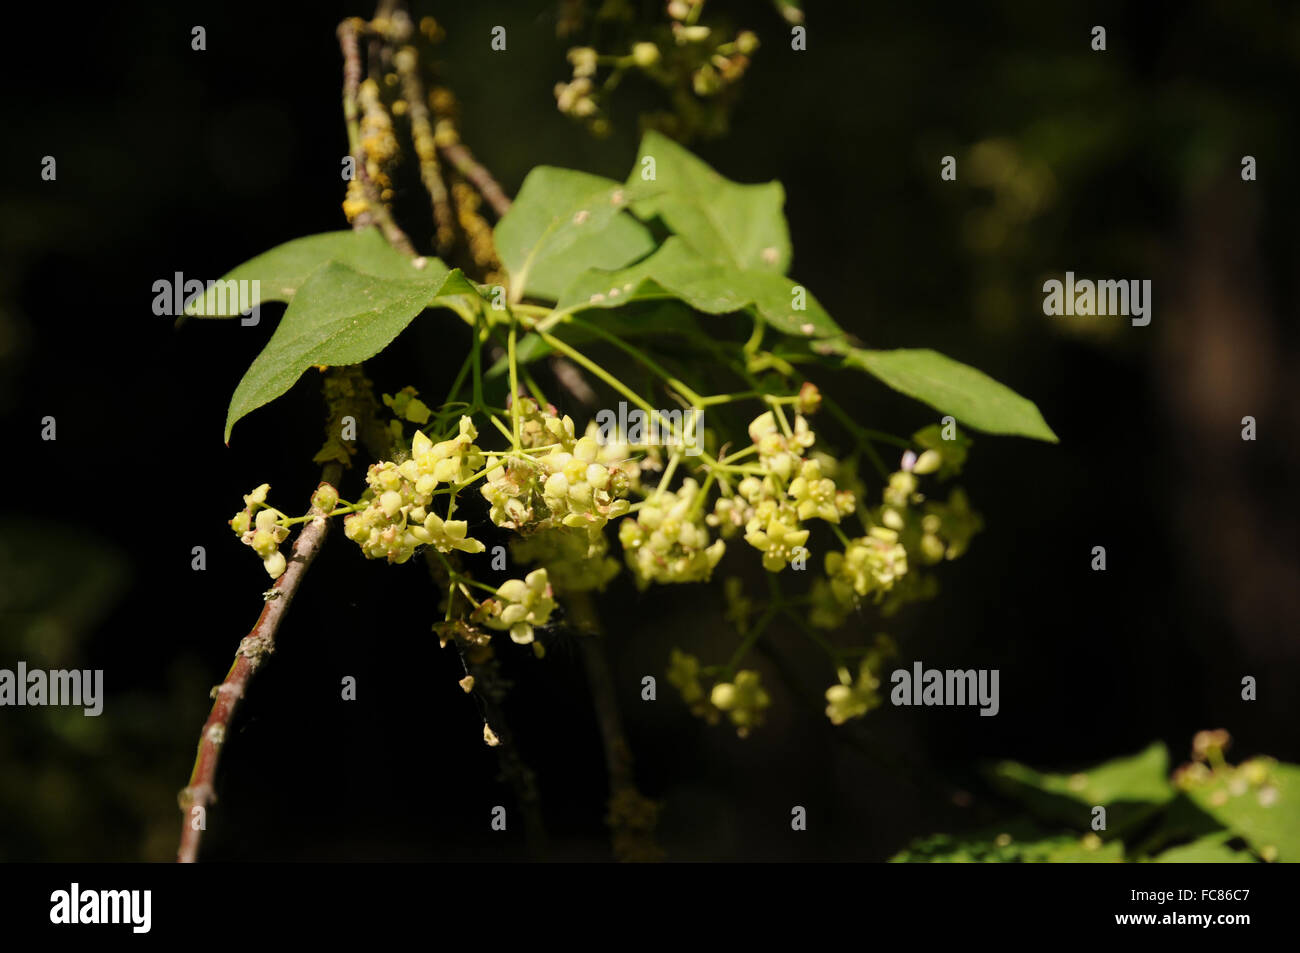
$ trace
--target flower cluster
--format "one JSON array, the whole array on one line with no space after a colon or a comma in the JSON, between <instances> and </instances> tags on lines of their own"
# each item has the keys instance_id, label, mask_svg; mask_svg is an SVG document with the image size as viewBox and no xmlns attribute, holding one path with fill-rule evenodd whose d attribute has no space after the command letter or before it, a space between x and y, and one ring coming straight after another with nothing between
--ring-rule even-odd
<instances>
[{"instance_id":1,"label":"flower cluster","mask_svg":"<svg viewBox=\"0 0 1300 953\"><path fill-rule=\"evenodd\" d=\"M735 673L732 681L719 681L706 693L701 677L703 673L698 658L673 648L666 678L679 692L693 714L715 725L724 713L736 728L738 735L744 738L754 726L761 724L764 711L771 703L770 694L762 687L759 672L751 670L742 670Z\"/></svg>"},{"instance_id":2,"label":"flower cluster","mask_svg":"<svg viewBox=\"0 0 1300 953\"><path fill-rule=\"evenodd\" d=\"M603 533L591 534L586 531L563 527L543 531L512 541L510 547L513 558L523 563L539 563L547 570L554 590L560 594L600 590L619 572L619 562L608 555L609 541Z\"/></svg>"},{"instance_id":3,"label":"flower cluster","mask_svg":"<svg viewBox=\"0 0 1300 953\"><path fill-rule=\"evenodd\" d=\"M529 397L519 397L514 409L519 419L521 445L530 450L555 445L562 450L571 451L576 440L574 422L568 415L559 416L557 409L552 405L543 406Z\"/></svg>"},{"instance_id":4,"label":"flower cluster","mask_svg":"<svg viewBox=\"0 0 1300 953\"><path fill-rule=\"evenodd\" d=\"M759 44L756 34L745 29L731 36L721 29L698 22L703 0L674 0L667 5L668 29L661 31L662 43L643 41L632 43L626 54L603 55L591 47L573 47L566 54L572 68L572 80L556 84L554 91L560 113L585 121L593 135L604 136L610 131L610 124L602 114L600 98L607 91L614 89L625 72L636 71L672 93L679 113L653 116L655 123L677 133L689 133L700 127L717 133L725 128L726 104L716 102L724 92L731 92L745 72ZM602 67L608 68L609 76L597 83L596 75Z\"/></svg>"},{"instance_id":5,"label":"flower cluster","mask_svg":"<svg viewBox=\"0 0 1300 953\"><path fill-rule=\"evenodd\" d=\"M748 429L755 446L763 476L750 475L741 480L733 494L718 498L707 522L719 528L725 538L743 529L746 542L763 553L763 566L776 573L807 553L805 546L810 531L802 525L804 520L819 519L838 524L842 517L853 512L856 502L853 492L840 489L827 473L822 458L803 456L816 440L806 418L798 413L788 433L784 432L771 410L757 417ZM810 397L805 403L816 406Z\"/></svg>"},{"instance_id":6,"label":"flower cluster","mask_svg":"<svg viewBox=\"0 0 1300 953\"><path fill-rule=\"evenodd\" d=\"M477 434L470 417L462 417L457 437L434 444L422 431L414 435L410 456L402 462L383 461L370 466L366 479L369 488L361 500L369 504L362 510L347 517L344 522L344 534L359 545L369 559L385 558L392 563L406 563L420 545L433 545L441 552L459 551L475 553L485 550L481 542L467 536L467 521L445 519L429 509L434 491L440 483L457 484L469 480L483 465L483 453L473 442Z\"/></svg>"},{"instance_id":7,"label":"flower cluster","mask_svg":"<svg viewBox=\"0 0 1300 953\"><path fill-rule=\"evenodd\" d=\"M418 391L413 387L407 386L395 395L382 394L382 401L393 413L394 417L387 422L387 433L392 446L396 448L404 445L405 441L404 421L413 423L420 427L427 425L432 417L432 411L418 396Z\"/></svg>"},{"instance_id":8,"label":"flower cluster","mask_svg":"<svg viewBox=\"0 0 1300 953\"><path fill-rule=\"evenodd\" d=\"M666 490L653 492L634 517L623 520L619 529L619 536L629 568L633 571L638 587L643 589L652 583L674 583L707 581L725 551L725 543L720 539L712 541L702 512L701 488L693 478L686 478L676 492Z\"/></svg>"},{"instance_id":9,"label":"flower cluster","mask_svg":"<svg viewBox=\"0 0 1300 953\"><path fill-rule=\"evenodd\" d=\"M594 421L590 421L584 435L597 441L599 448L596 461L608 467L617 467L622 479L626 479L628 492L644 495L647 491L642 482L642 473L662 471L662 452L657 445L636 444L629 441L626 434L619 431L608 434L602 433L601 427Z\"/></svg>"},{"instance_id":10,"label":"flower cluster","mask_svg":"<svg viewBox=\"0 0 1300 953\"><path fill-rule=\"evenodd\" d=\"M727 715L741 738L746 737L751 729L762 723L764 710L771 705L771 697L761 684L759 672L752 670L737 671L732 682L720 682L714 685L710 695L710 701L713 706Z\"/></svg>"},{"instance_id":11,"label":"flower cluster","mask_svg":"<svg viewBox=\"0 0 1300 953\"><path fill-rule=\"evenodd\" d=\"M400 420L408 421L420 426L427 424L431 415L431 410L423 401L418 398L418 391L413 387L408 386L404 388L395 395L383 394L382 399L384 405L391 409L396 417Z\"/></svg>"},{"instance_id":12,"label":"flower cluster","mask_svg":"<svg viewBox=\"0 0 1300 953\"><path fill-rule=\"evenodd\" d=\"M898 531L882 526L873 526L865 536L852 540L843 552L833 551L826 556L826 571L832 591L840 602L852 604L855 597L863 597L874 592L879 597L892 588L897 580L908 573L907 549L899 542Z\"/></svg>"},{"instance_id":13,"label":"flower cluster","mask_svg":"<svg viewBox=\"0 0 1300 953\"><path fill-rule=\"evenodd\" d=\"M970 509L968 498L959 487L951 492L947 502L927 501L919 489L918 476L960 465L956 457L945 458L941 450L927 449L919 455L909 451L904 454L899 470L890 475L882 493L883 504L863 518L871 523L866 535L850 540L843 550L829 553L825 560L826 579L813 582L810 622L819 628L838 628L864 597L871 595L886 616L908 602L930 597L938 590L934 578L914 571L918 568L961 556L982 526L981 518ZM959 447L955 456L964 456L965 450Z\"/></svg>"},{"instance_id":14,"label":"flower cluster","mask_svg":"<svg viewBox=\"0 0 1300 953\"><path fill-rule=\"evenodd\" d=\"M968 445L936 427L921 431L883 487L879 505L868 508L854 458L840 460L818 449L808 418L823 402L814 384L805 384L796 395L768 399L770 408L747 427L752 446L726 457L710 434L702 466L670 488L677 467L691 468L688 456L665 457L659 446L591 422L579 437L573 419L530 397L512 396L510 448L486 453L476 443L478 433L470 416L461 416L456 434L438 442L417 430L408 449L369 467L361 500L341 507L334 487L323 483L313 498L313 514L345 514L344 531L369 558L404 564L423 545L445 552L483 553L484 543L468 535L468 521L450 518L457 512L457 495L479 480L492 523L519 534L510 544L513 559L538 567L493 589L458 573L449 563L442 638L456 637L490 653L489 629L508 633L512 641L544 654L535 630L551 621L557 596L601 590L620 570L603 529L617 517L624 559L638 585L709 581L730 539L742 536L769 572L805 568L812 520L830 523L843 545L825 556L825 575L814 580L810 600L790 604L777 592L761 614L737 577L725 581L726 615L749 644L780 610L804 605L812 626L838 628L870 595L882 614L934 592L934 579L916 570L963 554L982 525L960 488L943 501L925 499L920 477L959 471ZM698 658L674 649L667 675L694 714L714 724L726 718L742 737L761 722L772 700L755 670L701 666ZM831 648L840 680L825 692L827 717L838 725L880 706L881 662L892 650L883 636L859 659L856 672L838 662L854 650ZM293 521L265 503L268 485L254 489L229 525L260 555L273 579L285 571L286 559L278 550ZM441 421L411 387L382 399L396 417L389 429L400 440L404 423L432 429ZM854 538L839 527L852 515L866 530ZM491 596L476 604L470 585L488 589ZM449 500L434 513L434 497L442 495ZM710 491L716 484L721 495L710 505Z\"/></svg>"},{"instance_id":15,"label":"flower cluster","mask_svg":"<svg viewBox=\"0 0 1300 953\"><path fill-rule=\"evenodd\" d=\"M1251 802L1263 809L1273 808L1280 803L1280 779L1275 759L1266 756L1254 757L1234 766L1227 761L1225 754L1232 741L1227 731L1219 730L1199 731L1193 738L1192 760L1180 766L1172 776L1173 783L1180 790L1191 793L1196 800L1206 802L1213 808L1223 808L1233 804L1238 805L1237 810L1247 810L1246 803ZM1275 844L1265 843L1258 850L1264 861L1275 862L1279 854Z\"/></svg>"},{"instance_id":16,"label":"flower cluster","mask_svg":"<svg viewBox=\"0 0 1300 953\"><path fill-rule=\"evenodd\" d=\"M552 588L545 567L530 572L524 579L511 579L499 585L495 596L484 600L474 612L473 618L494 629L508 632L513 642L520 644L528 644L534 641L536 627L545 625L555 607Z\"/></svg>"},{"instance_id":17,"label":"flower cluster","mask_svg":"<svg viewBox=\"0 0 1300 953\"><path fill-rule=\"evenodd\" d=\"M860 717L882 704L882 699L878 692L884 661L896 651L892 640L883 635L877 637L875 644L866 652L860 662L856 680L847 667L841 666L838 671L839 683L827 689L825 696L828 703L826 713L832 724L839 725L853 718Z\"/></svg>"},{"instance_id":18,"label":"flower cluster","mask_svg":"<svg viewBox=\"0 0 1300 953\"><path fill-rule=\"evenodd\" d=\"M700 679L700 664L698 658L674 648L671 652L669 667L665 678L676 688L692 713L712 724L716 724L720 717L720 711L713 706Z\"/></svg>"},{"instance_id":19,"label":"flower cluster","mask_svg":"<svg viewBox=\"0 0 1300 953\"><path fill-rule=\"evenodd\" d=\"M289 530L280 523L281 514L271 508L263 508L270 488L265 482L244 497L245 507L228 522L233 531L262 558L264 567L273 580L283 574L287 564L286 557L279 551L279 547L289 534Z\"/></svg>"},{"instance_id":20,"label":"flower cluster","mask_svg":"<svg viewBox=\"0 0 1300 953\"><path fill-rule=\"evenodd\" d=\"M526 449L551 448L548 453L535 456L508 455L503 458L492 456L487 459L486 481L480 492L490 504L489 516L496 525L527 533L559 527L585 528L594 538L610 519L623 515L631 507L626 498L631 482L621 465L600 463L601 447L595 436L587 435L575 439L572 418L555 416L554 408L541 409L535 402L523 398L520 409L521 445Z\"/></svg>"}]
</instances>

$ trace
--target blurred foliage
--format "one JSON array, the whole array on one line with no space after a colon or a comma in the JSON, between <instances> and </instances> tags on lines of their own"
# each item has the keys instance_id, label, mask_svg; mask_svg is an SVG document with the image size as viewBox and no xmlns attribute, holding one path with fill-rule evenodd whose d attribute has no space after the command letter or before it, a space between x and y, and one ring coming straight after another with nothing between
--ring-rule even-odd
<instances>
[{"instance_id":1,"label":"blurred foliage","mask_svg":"<svg viewBox=\"0 0 1300 953\"><path fill-rule=\"evenodd\" d=\"M119 689L111 676L122 671L88 655L88 642L122 595L130 577L121 551L76 527L15 519L0 529L0 664L10 668L23 659L30 670L111 668L104 681L105 712L87 717L80 708L38 707L5 708L0 723L0 861L166 860L173 854L176 833L175 780L159 770L158 750L185 750L206 704L200 672L177 663L162 693ZM129 655L130 644L117 649Z\"/></svg>"},{"instance_id":2,"label":"blurred foliage","mask_svg":"<svg viewBox=\"0 0 1300 953\"><path fill-rule=\"evenodd\" d=\"M1041 773L1016 762L1001 762L989 770L992 785L1021 806L1025 815L966 834L940 834L918 839L893 858L893 862L987 862L1010 863L1059 862L1293 862L1300 858L1300 767L1256 757L1233 767L1222 758L1227 733L1201 732L1194 744L1193 759L1168 777L1169 754L1159 741L1136 755L1118 758L1085 771L1068 774ZM1096 806L1105 808L1105 830L1090 831ZM1222 742L1208 747L1199 744L1205 737L1218 735Z\"/></svg>"}]
</instances>

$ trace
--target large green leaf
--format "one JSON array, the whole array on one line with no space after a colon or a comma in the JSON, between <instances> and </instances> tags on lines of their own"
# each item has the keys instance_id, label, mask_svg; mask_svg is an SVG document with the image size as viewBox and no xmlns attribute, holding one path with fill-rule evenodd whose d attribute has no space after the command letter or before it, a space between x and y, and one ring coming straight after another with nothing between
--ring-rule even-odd
<instances>
[{"instance_id":1,"label":"large green leaf","mask_svg":"<svg viewBox=\"0 0 1300 953\"><path fill-rule=\"evenodd\" d=\"M235 286L228 283L257 280L260 284L260 302L289 301L314 271L328 261L343 264L357 272L383 278L405 280L441 281L447 274L446 266L435 259L423 259L423 265L394 250L375 227L361 230L336 231L307 236L284 243L237 266L190 303L184 312L188 316L212 318L238 316L238 296L229 293Z\"/></svg>"},{"instance_id":2,"label":"large green leaf","mask_svg":"<svg viewBox=\"0 0 1300 953\"><path fill-rule=\"evenodd\" d=\"M1256 851L1266 854L1276 851L1276 860L1283 862L1300 862L1300 766L1279 762L1271 768L1268 785L1258 787L1217 777L1210 783L1192 788L1187 794L1197 806L1227 828L1247 841Z\"/></svg>"},{"instance_id":3,"label":"large green leaf","mask_svg":"<svg viewBox=\"0 0 1300 953\"><path fill-rule=\"evenodd\" d=\"M889 860L894 863L1112 863L1124 860L1123 844L1118 841L1102 843L1074 834L1051 833L1028 821L1016 820L999 826L957 835L937 834L917 839Z\"/></svg>"},{"instance_id":4,"label":"large green leaf","mask_svg":"<svg viewBox=\"0 0 1300 953\"><path fill-rule=\"evenodd\" d=\"M555 301L576 276L588 268L618 269L649 253L655 244L648 230L624 210L635 197L651 193L646 187L633 188L601 177L570 170L542 166L531 170L509 212L497 223L494 234L497 252L509 275L511 298L516 301L526 295Z\"/></svg>"},{"instance_id":5,"label":"large green leaf","mask_svg":"<svg viewBox=\"0 0 1300 953\"><path fill-rule=\"evenodd\" d=\"M944 414L950 414L962 425L993 434L1018 435L1055 443L1059 439L1044 420L1035 404L976 369L930 349L869 350L847 346L838 340L824 343L824 353L842 353L844 365L864 370L894 389L927 404Z\"/></svg>"},{"instance_id":6,"label":"large green leaf","mask_svg":"<svg viewBox=\"0 0 1300 953\"><path fill-rule=\"evenodd\" d=\"M658 216L673 231L703 255L736 268L784 274L790 263L791 247L788 228L783 212L785 193L779 181L744 186L728 180L683 147L657 132L648 132L642 140L637 163L628 179L629 185L645 182L646 158L654 159L655 181L662 193L634 203L633 212L643 218Z\"/></svg>"},{"instance_id":7,"label":"large green leaf","mask_svg":"<svg viewBox=\"0 0 1300 953\"><path fill-rule=\"evenodd\" d=\"M677 297L701 312L713 314L729 313L752 307L772 326L786 334L822 338L844 334L809 291L778 272L739 268L706 258L680 238L670 236L655 253L643 261L618 271L587 270L565 289L558 302L558 310L569 313L592 308L618 308L630 302Z\"/></svg>"},{"instance_id":8,"label":"large green leaf","mask_svg":"<svg viewBox=\"0 0 1300 953\"><path fill-rule=\"evenodd\" d=\"M1004 792L1022 802L1040 817L1073 825L1076 829L1087 828L1091 807L1100 806L1108 808L1108 824L1111 829L1124 829L1174 798L1177 793L1168 780L1169 760L1166 747L1158 741L1136 755L1112 760L1085 771L1068 774L1042 773L1017 762L1007 761L994 766L991 779Z\"/></svg>"},{"instance_id":9,"label":"large green leaf","mask_svg":"<svg viewBox=\"0 0 1300 953\"><path fill-rule=\"evenodd\" d=\"M1169 848L1151 859L1156 863L1251 863L1255 860L1248 851L1234 849L1227 844L1237 836L1231 830L1220 830L1197 839L1189 843Z\"/></svg>"},{"instance_id":10,"label":"large green leaf","mask_svg":"<svg viewBox=\"0 0 1300 953\"><path fill-rule=\"evenodd\" d=\"M362 362L382 350L425 308L453 295L477 295L477 289L458 269L449 272L438 262L441 276L436 280L406 281L378 278L336 262L328 262L312 273L298 289L274 334L244 375L231 400L224 431L227 443L234 424L246 414L284 394L309 367L320 365L347 365Z\"/></svg>"}]
</instances>

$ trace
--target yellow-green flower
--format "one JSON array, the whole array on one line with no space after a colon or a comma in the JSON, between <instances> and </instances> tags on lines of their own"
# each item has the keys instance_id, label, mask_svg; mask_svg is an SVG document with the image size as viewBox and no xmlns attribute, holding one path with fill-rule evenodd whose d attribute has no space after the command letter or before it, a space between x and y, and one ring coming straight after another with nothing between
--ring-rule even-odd
<instances>
[{"instance_id":1,"label":"yellow-green flower","mask_svg":"<svg viewBox=\"0 0 1300 953\"><path fill-rule=\"evenodd\" d=\"M799 519L804 520L816 517L834 523L838 523L846 505L851 512L853 504L852 498L840 499L834 481L823 476L820 463L813 458L803 462L796 477L789 483L788 494L794 500Z\"/></svg>"},{"instance_id":2,"label":"yellow-green flower","mask_svg":"<svg viewBox=\"0 0 1300 953\"><path fill-rule=\"evenodd\" d=\"M497 589L496 598L487 600L480 608L480 614L487 625L495 629L508 631L512 640L519 644L528 644L534 641L534 627L546 624L555 606L546 568L531 571L524 579L509 579Z\"/></svg>"},{"instance_id":3,"label":"yellow-green flower","mask_svg":"<svg viewBox=\"0 0 1300 953\"><path fill-rule=\"evenodd\" d=\"M871 669L868 660L864 658L860 665L856 682L846 667L841 667L838 672L840 683L827 689L825 694L828 704L825 712L833 724L839 725L853 718L860 717L881 704L881 699L878 693L879 679Z\"/></svg>"},{"instance_id":4,"label":"yellow-green flower","mask_svg":"<svg viewBox=\"0 0 1300 953\"><path fill-rule=\"evenodd\" d=\"M716 724L720 715L718 709L713 706L701 682L700 675L700 664L698 658L674 648L671 652L669 667L665 678L676 688L694 715L703 719L710 724Z\"/></svg>"},{"instance_id":5,"label":"yellow-green flower","mask_svg":"<svg viewBox=\"0 0 1300 953\"><path fill-rule=\"evenodd\" d=\"M878 599L908 572L907 551L900 542L897 531L876 525L866 536L852 540L844 552L830 552L826 558L826 571L835 595L843 603L853 605L855 595L860 597L874 591Z\"/></svg>"},{"instance_id":6,"label":"yellow-green flower","mask_svg":"<svg viewBox=\"0 0 1300 953\"><path fill-rule=\"evenodd\" d=\"M745 535L746 541L763 553L763 567L771 572L779 572L801 553L809 535L809 531L799 528L797 523L792 526L775 514L768 519L764 528L750 530Z\"/></svg>"},{"instance_id":7,"label":"yellow-green flower","mask_svg":"<svg viewBox=\"0 0 1300 953\"><path fill-rule=\"evenodd\" d=\"M410 531L420 542L434 545L440 552L447 553L453 550L469 553L482 553L486 548L481 541L467 537L467 522L462 520L444 520L434 512L427 512L422 525L412 527Z\"/></svg>"},{"instance_id":8,"label":"yellow-green flower","mask_svg":"<svg viewBox=\"0 0 1300 953\"><path fill-rule=\"evenodd\" d=\"M751 728L761 723L764 711L771 703L771 697L761 685L759 672L752 670L737 671L733 682L719 682L712 689L710 700L713 706L726 713L741 737L745 737Z\"/></svg>"}]
</instances>

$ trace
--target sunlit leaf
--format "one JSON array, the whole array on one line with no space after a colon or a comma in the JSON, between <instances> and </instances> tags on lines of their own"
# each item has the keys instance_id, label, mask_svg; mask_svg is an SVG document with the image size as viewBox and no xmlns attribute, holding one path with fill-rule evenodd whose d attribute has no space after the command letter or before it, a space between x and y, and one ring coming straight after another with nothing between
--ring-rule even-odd
<instances>
[{"instance_id":1,"label":"sunlit leaf","mask_svg":"<svg viewBox=\"0 0 1300 953\"><path fill-rule=\"evenodd\" d=\"M310 235L284 243L236 267L188 304L185 310L187 316L213 318L237 316L240 312L234 283L259 281L260 302L289 301L315 270L327 262L339 263L357 272L382 278L401 280L441 281L447 273L446 266L435 259L425 259L422 268L413 260L393 249L375 227Z\"/></svg>"},{"instance_id":2,"label":"sunlit leaf","mask_svg":"<svg viewBox=\"0 0 1300 953\"><path fill-rule=\"evenodd\" d=\"M634 189L601 177L570 170L541 166L530 171L514 204L493 230L498 256L508 272L512 300L528 296L555 301L576 276L590 268L617 269L649 253L655 244L648 230L624 210L636 195L649 193L650 189Z\"/></svg>"},{"instance_id":3,"label":"sunlit leaf","mask_svg":"<svg viewBox=\"0 0 1300 953\"><path fill-rule=\"evenodd\" d=\"M843 365L864 370L895 390L921 401L943 414L953 416L959 424L991 434L1018 435L1054 443L1059 439L1045 421L1035 404L977 369L929 349L869 350L828 342L833 352L843 353Z\"/></svg>"},{"instance_id":4,"label":"sunlit leaf","mask_svg":"<svg viewBox=\"0 0 1300 953\"><path fill-rule=\"evenodd\" d=\"M573 312L596 308L618 308L630 302L678 297L695 309L710 314L730 313L752 307L767 323L786 334L808 338L838 336L844 333L809 291L778 272L742 269L702 256L680 238L670 237L653 255L639 263L617 271L590 270L583 273L564 291L557 305L560 311Z\"/></svg>"},{"instance_id":5,"label":"sunlit leaf","mask_svg":"<svg viewBox=\"0 0 1300 953\"><path fill-rule=\"evenodd\" d=\"M730 181L674 141L652 130L642 140L636 165L629 176L629 184L644 183L649 165L646 158L653 159L654 181L662 190L658 195L636 202L632 210L641 218L659 217L674 232L701 254L735 268L784 274L790 263L791 251L789 232L783 210L785 194L780 182L746 185Z\"/></svg>"},{"instance_id":6,"label":"sunlit leaf","mask_svg":"<svg viewBox=\"0 0 1300 953\"><path fill-rule=\"evenodd\" d=\"M380 352L424 309L449 296L478 294L476 287L458 270L444 271L439 281L405 281L380 279L331 261L312 274L299 288L274 334L240 381L229 406L225 430L227 443L234 424L246 414L286 393L308 368L319 365L345 365L358 363Z\"/></svg>"}]
</instances>

